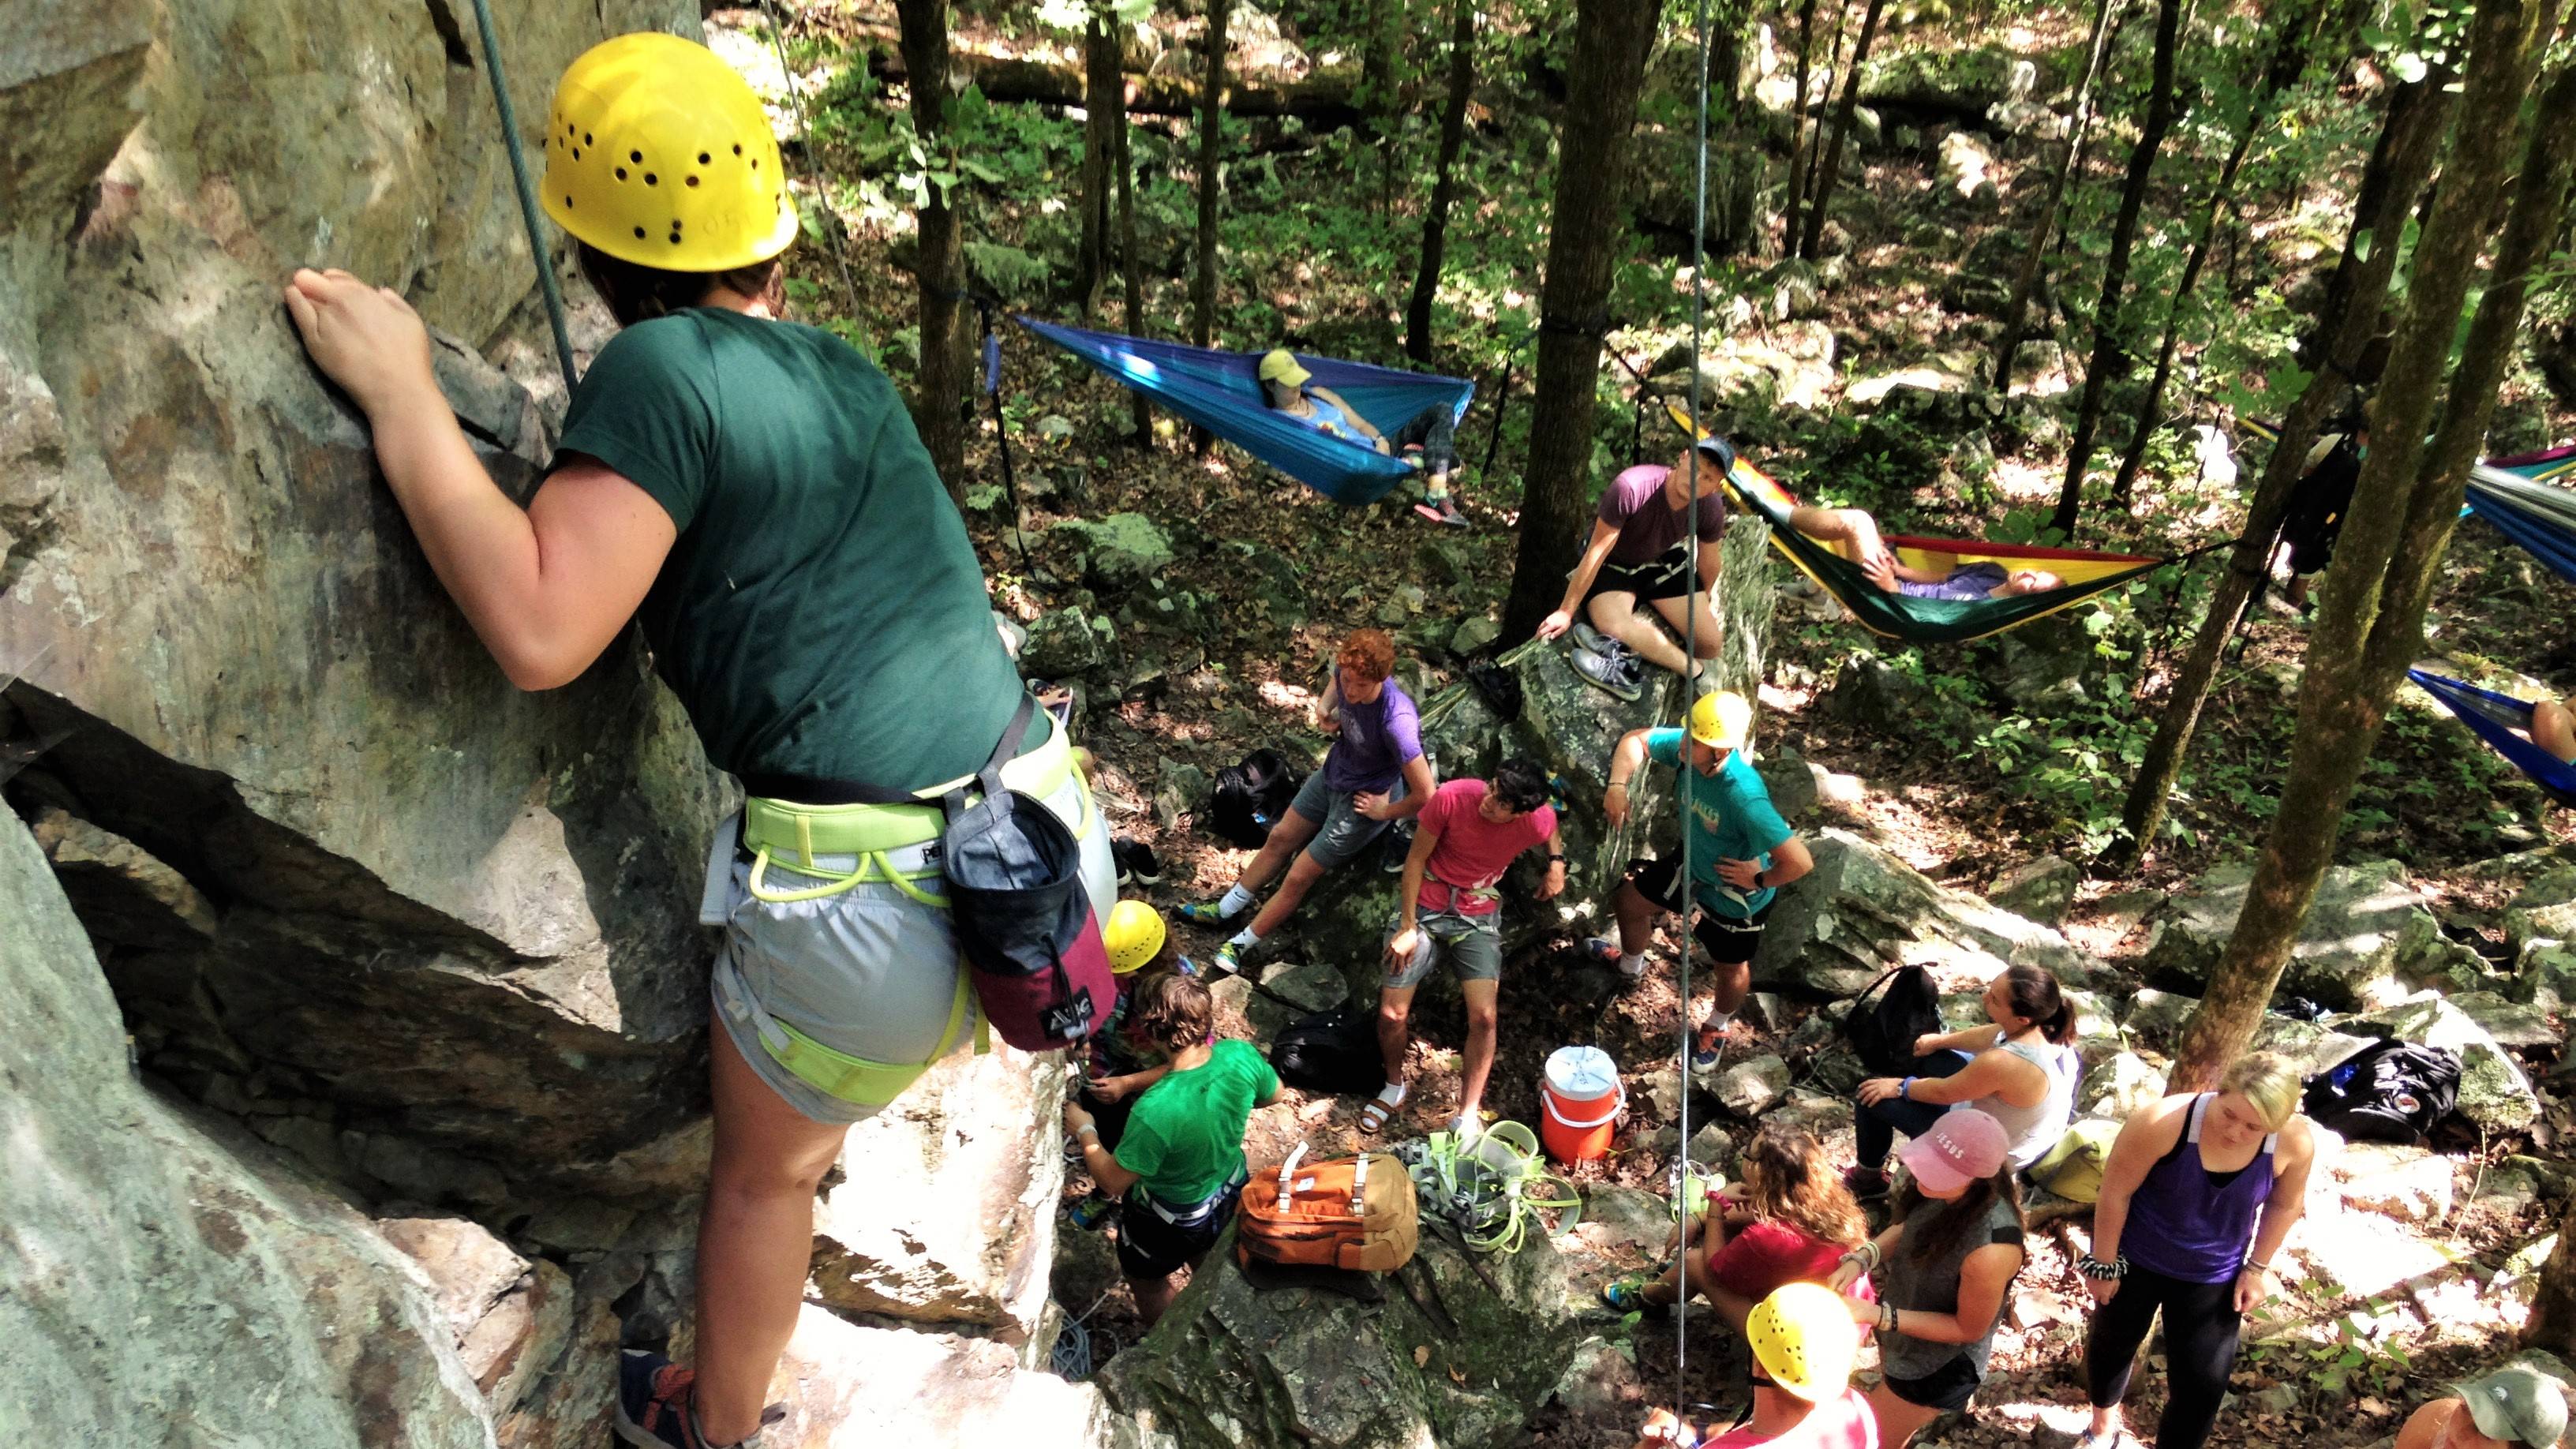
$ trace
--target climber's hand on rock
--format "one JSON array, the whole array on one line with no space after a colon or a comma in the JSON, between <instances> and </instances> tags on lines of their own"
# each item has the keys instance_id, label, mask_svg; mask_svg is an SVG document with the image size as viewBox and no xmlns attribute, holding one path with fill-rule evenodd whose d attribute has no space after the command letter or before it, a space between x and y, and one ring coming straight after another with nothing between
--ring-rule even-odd
<instances>
[{"instance_id":1,"label":"climber's hand on rock","mask_svg":"<svg viewBox=\"0 0 2576 1449\"><path fill-rule=\"evenodd\" d=\"M287 308L315 365L370 414L436 391L427 329L409 304L391 288L375 287L344 271L297 269L283 292Z\"/></svg>"}]
</instances>

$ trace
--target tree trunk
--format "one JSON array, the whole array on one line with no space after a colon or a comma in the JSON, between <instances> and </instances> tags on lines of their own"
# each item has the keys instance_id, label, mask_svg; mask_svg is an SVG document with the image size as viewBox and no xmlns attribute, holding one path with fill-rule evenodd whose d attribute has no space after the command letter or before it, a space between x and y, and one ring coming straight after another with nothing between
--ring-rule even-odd
<instances>
[{"instance_id":1,"label":"tree trunk","mask_svg":"<svg viewBox=\"0 0 2576 1449\"><path fill-rule=\"evenodd\" d=\"M2201 227L2173 292L2154 370L2128 444L2116 471L2112 493L2117 508L2129 509L2136 479L2157 426L2163 393L2170 381L2187 308L2216 239L2236 177L2275 100L2305 69L2315 0L2293 0L2256 93L2211 193Z\"/></svg>"},{"instance_id":2,"label":"tree trunk","mask_svg":"<svg viewBox=\"0 0 2576 1449\"><path fill-rule=\"evenodd\" d=\"M2490 240L2497 198L2523 133L2521 112L2558 0L2481 0L2472 19L2458 130L2435 205L2414 251L2406 310L2393 339L2386 377L2370 408L2372 441L2327 579L2299 696L2298 727L2277 813L2259 853L2243 910L2179 1046L2171 1085L2182 1092L2210 1088L2224 1064L2248 1049L2333 853L2344 813L2384 722L2388 698L2422 645L2422 620L2522 318L2529 273L2560 227L2576 143L2576 72L2563 73L2543 96L2501 237L2494 238L2493 266L2436 420L2437 397L2478 256Z\"/></svg>"},{"instance_id":3,"label":"tree trunk","mask_svg":"<svg viewBox=\"0 0 2576 1449\"><path fill-rule=\"evenodd\" d=\"M2127 372L2129 357L2121 313L2132 249L2154 162L2174 118L2174 58L2179 36L2181 0L2159 0L2151 89L2138 140L2132 152L2105 265L2102 293L2095 314L2095 343L2072 433L2066 478L2050 525L2070 538L2076 525L2085 478L2109 385Z\"/></svg>"},{"instance_id":4,"label":"tree trunk","mask_svg":"<svg viewBox=\"0 0 2576 1449\"><path fill-rule=\"evenodd\" d=\"M1219 176L1230 0L1210 0L1205 41L1205 71L1198 140L1198 200L1195 269L1192 298L1192 332L1195 346L1212 347L1217 288ZM1204 456L1213 446L1213 436L1203 429L1192 428L1193 449Z\"/></svg>"},{"instance_id":5,"label":"tree trunk","mask_svg":"<svg viewBox=\"0 0 2576 1449\"><path fill-rule=\"evenodd\" d=\"M2572 1200L2562 1214L2556 1243L2541 1269L2529 1319L2521 1340L2524 1347L2545 1350L2565 1358L2576 1354L2576 1200Z\"/></svg>"},{"instance_id":6,"label":"tree trunk","mask_svg":"<svg viewBox=\"0 0 2576 1449\"><path fill-rule=\"evenodd\" d=\"M1391 210L1396 164L1395 121L1398 111L1398 73L1403 41L1403 0L1368 0L1366 47L1362 65L1359 98L1367 112L1369 129L1373 135L1380 169L1377 206L1381 216Z\"/></svg>"},{"instance_id":7,"label":"tree trunk","mask_svg":"<svg viewBox=\"0 0 2576 1449\"><path fill-rule=\"evenodd\" d=\"M948 192L932 182L918 216L918 343L920 360L913 414L918 432L952 499L963 500L967 351L959 320L964 282L958 221ZM944 145L946 87L939 81L949 73L948 0L898 0L902 48L909 74L918 80L908 88L910 113L924 153L938 158Z\"/></svg>"},{"instance_id":8,"label":"tree trunk","mask_svg":"<svg viewBox=\"0 0 2576 1449\"><path fill-rule=\"evenodd\" d=\"M1870 0L1848 66L1830 143L1825 148L1813 204L1807 215L1799 255L1811 261L1818 259L1828 202L1838 178L1840 162L1853 124L1862 72L1884 10L1885 0Z\"/></svg>"},{"instance_id":9,"label":"tree trunk","mask_svg":"<svg viewBox=\"0 0 2576 1449\"><path fill-rule=\"evenodd\" d=\"M1124 325L1130 335L1140 338L1149 336L1144 300L1141 252L1137 233L1133 192L1132 124L1123 111L1116 136L1116 161L1121 262L1125 296ZM1151 412L1143 393L1127 388L1136 443L1140 447L1152 446Z\"/></svg>"},{"instance_id":10,"label":"tree trunk","mask_svg":"<svg viewBox=\"0 0 2576 1449\"><path fill-rule=\"evenodd\" d=\"M2394 268L2397 248L2367 246L2370 235L2394 235L2432 172L2451 113L2453 74L2447 71L2395 91L2360 192L2370 205L2356 212L2343 257L2351 277L2338 310L2324 314L2317 338L2320 355L2332 363L2319 369L2289 408L2249 506L2245 526L2188 654L2169 688L2157 728L2125 804L2122 833L2095 867L2096 874L2122 874L2152 845L2162 828L2169 797L2237 620L2268 572L2274 543L2308 449L2346 390L2342 379L2375 335Z\"/></svg>"},{"instance_id":11,"label":"tree trunk","mask_svg":"<svg viewBox=\"0 0 2576 1449\"><path fill-rule=\"evenodd\" d=\"M1629 233L1625 217L1631 139L1646 57L1659 14L1658 0L1577 0L1576 36L1560 135L1559 158L1541 303L1542 319L1534 384L1535 406L1514 579L1504 616L1505 637L1527 636L1559 602L1589 508L1588 474L1592 455L1601 351L1611 280Z\"/></svg>"},{"instance_id":12,"label":"tree trunk","mask_svg":"<svg viewBox=\"0 0 2576 1449\"><path fill-rule=\"evenodd\" d=\"M2013 360L2025 335L2027 312L2042 275L2050 239L2054 233L2071 178L2076 175L2092 116L2092 96L2106 60L2118 0L2097 0L2088 50L2088 64L2077 89L2064 156L2052 179L2042 207L2040 221L2007 306L1994 369L1994 386L1999 394L2009 394Z\"/></svg>"},{"instance_id":13,"label":"tree trunk","mask_svg":"<svg viewBox=\"0 0 2576 1449\"><path fill-rule=\"evenodd\" d=\"M1455 191L1455 168L1463 142L1467 110L1472 90L1476 13L1475 0L1455 0L1448 91L1444 106L1433 190L1424 224L1421 257L1407 309L1405 350L1410 358L1426 366L1432 362L1432 312L1443 267L1446 234Z\"/></svg>"},{"instance_id":14,"label":"tree trunk","mask_svg":"<svg viewBox=\"0 0 2576 1449\"><path fill-rule=\"evenodd\" d=\"M1802 0L1799 16L1799 35L1795 75L1795 92L1791 114L1792 142L1785 184L1785 218L1782 252L1793 257L1798 251L1806 183L1804 169L1810 163L1811 149L1807 144L1806 131L1815 0Z\"/></svg>"},{"instance_id":15,"label":"tree trunk","mask_svg":"<svg viewBox=\"0 0 2576 1449\"><path fill-rule=\"evenodd\" d=\"M1844 42L1849 30L1848 0L1833 0L1833 29L1828 38L1826 77L1822 83L1812 141L1804 179L1806 205L1812 210L1822 184L1822 169L1818 160L1828 135L1824 110L1832 98L1833 82L1844 75ZM1803 223L1801 231L1787 238L1787 251L1794 256L1803 255Z\"/></svg>"},{"instance_id":16,"label":"tree trunk","mask_svg":"<svg viewBox=\"0 0 2576 1449\"><path fill-rule=\"evenodd\" d=\"M1080 192L1081 228L1075 280L1076 302L1086 323L1093 319L1108 268L1113 167L1119 131L1125 124L1120 47L1109 16L1095 11L1085 30L1085 123Z\"/></svg>"}]
</instances>

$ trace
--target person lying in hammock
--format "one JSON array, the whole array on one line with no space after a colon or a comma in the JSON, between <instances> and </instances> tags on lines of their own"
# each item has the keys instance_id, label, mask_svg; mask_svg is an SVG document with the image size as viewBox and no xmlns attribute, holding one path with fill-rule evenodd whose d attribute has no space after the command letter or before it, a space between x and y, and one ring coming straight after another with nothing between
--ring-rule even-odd
<instances>
[{"instance_id":1,"label":"person lying in hammock","mask_svg":"<svg viewBox=\"0 0 2576 1449\"><path fill-rule=\"evenodd\" d=\"M2576 763L2576 694L2570 694L2563 703L2543 699L2534 705L2529 737L2533 743L2563 761Z\"/></svg>"},{"instance_id":2,"label":"person lying in hammock","mask_svg":"<svg viewBox=\"0 0 2576 1449\"><path fill-rule=\"evenodd\" d=\"M1865 576L1882 591L1929 599L1970 600L2047 592L2066 586L2059 574L2040 569L2010 569L1991 561L1964 563L1943 573L1913 567L1900 562L1884 543L1873 516L1863 510L1802 506L1791 511L1790 522L1799 532L1831 545L1860 566Z\"/></svg>"},{"instance_id":3,"label":"person lying in hammock","mask_svg":"<svg viewBox=\"0 0 2576 1449\"><path fill-rule=\"evenodd\" d=\"M1378 453L1400 458L1426 473L1425 500L1415 510L1434 522L1464 527L1470 523L1449 493L1450 476L1461 466L1455 443L1455 411L1445 403L1427 406L1388 434L1380 430L1353 405L1329 388L1308 385L1312 375L1284 347L1265 354L1257 370L1268 406L1306 422L1321 432L1375 448Z\"/></svg>"}]
</instances>

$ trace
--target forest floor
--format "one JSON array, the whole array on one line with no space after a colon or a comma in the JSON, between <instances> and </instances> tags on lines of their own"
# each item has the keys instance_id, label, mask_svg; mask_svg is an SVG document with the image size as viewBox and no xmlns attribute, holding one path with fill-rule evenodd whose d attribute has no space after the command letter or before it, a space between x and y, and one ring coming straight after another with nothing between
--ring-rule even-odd
<instances>
[{"instance_id":1,"label":"forest floor","mask_svg":"<svg viewBox=\"0 0 2576 1449\"><path fill-rule=\"evenodd\" d=\"M1169 765L1214 772L1260 746L1302 738L1301 710L1346 629L1381 622L1419 641L1498 612L1511 577L1528 390L1516 380L1497 424L1490 354L1442 356L1484 389L1464 428L1470 531L1428 526L1398 500L1345 510L1228 447L1194 457L1167 417L1136 447L1127 394L1004 323L1002 372L1016 500L1002 494L1000 438L982 411L969 442L969 523L1004 608L1026 621L1054 608L1118 615L1117 659L1085 678L1084 737L1101 759L1113 823L1160 852L1166 875L1145 894L1162 910L1221 893L1248 860L1155 807ZM1903 529L1971 533L2055 498L2073 363L1983 415L1906 416L1846 397L1852 382L1991 348L1992 318L1944 302L1944 285L2014 225L2046 147L1994 136L2004 203L1964 199L1940 184L1936 125L1869 151L1834 210L1854 249L1798 321L1833 338L1814 406L1737 401L1749 452L1794 489L1871 507ZM1907 663L1969 703L1965 724L1897 731L1835 719L1820 701L1847 661L1886 647L1784 599L1770 639L1760 736L1863 783L1863 805L1837 819L1944 882L1972 891L2045 852L2082 859L2117 800L2192 620L2158 584L2106 602L2101 654L2117 688L2097 688L2077 720L2048 720L1995 691L1992 644ZM2385 1437L2434 1383L2498 1355L2519 1320L2506 1261L2550 1228L2541 1205L2461 1193L2457 1208L2402 1230L2411 1250L2358 1242L2350 1277L2312 1279L2279 1307L2285 1320L2333 1324L2333 1351L2248 1354L2216 1442L2364 1445ZM2576 811L2551 808L2447 718L2416 700L2395 715L2343 838L2344 859L2401 858L2465 933L2491 932L2496 892L2470 868L2500 852L2576 840ZM2204 721L2178 833L2128 879L2084 883L2068 936L2118 972L2142 946L2138 901L2251 851L2286 759L2305 621L2271 607L2253 619ZM1258 203L1330 188L1349 155L1325 145L1236 166L1224 311L1231 343L1392 337L1384 261L1278 235ZM1540 1062L1555 1043L1594 1038L1632 1062L1672 1051L1679 1021L1666 950L1648 982L1600 1006L1561 945L1509 966L1490 1109L1529 1122ZM2431 622L2433 651L2576 685L2576 593L2470 521L2455 539ZM2063 1233L2041 1234L1973 1417L1934 1442L2001 1445L2080 1425L2082 1295ZM2130 513L2097 512L2086 541L2159 550L2221 538L2242 516L2236 462L2179 432L2157 448ZM897 354L913 308L905 217L864 187L839 195L852 285L845 289L824 247L803 248L795 267L806 295L848 304L847 331ZM989 245L1042 254L1060 240L1070 120L1013 114L1003 125L1048 156L1044 177L1009 176L970 231ZM2256 201L2225 274L2250 294L2317 256L2312 215L2334 205L2336 175ZM1145 602L1085 583L1074 521L1141 513L1169 535L1174 557ZM1398 1133L1428 1130L1455 1110L1458 1022L1418 1016L1414 1094ZM1340 1150L1355 1127L1356 1104L1292 1096L1262 1130ZM1610 1444L1624 1425L1550 1409L1532 1429L1542 1445ZM1789 329L1718 298L1719 348L1773 346ZM1741 1356L1694 1351L1690 1396L1733 1406ZM2522 443L2568 434L2570 414L2545 394L2517 393ZM1611 341L1641 365L1687 331L1672 309ZM1457 308L1535 314L1535 299L1487 273ZM1176 161L1139 187L1146 210L1172 224L1189 175ZM1164 337L1178 332L1183 266L1156 264L1151 285ZM1652 1189L1665 1163L1637 1152L1584 1176ZM2465 1184L2527 1141L2452 1143ZM1471 191L1463 245L1523 223ZM1653 1385L1672 1374L1670 1334L1638 1330L1639 1372ZM1643 1262L1575 1245L1584 1287ZM1437 686L1456 666L1444 649L1414 648L1406 679ZM1121 1289L1099 1306L1092 1325L1132 1342L1133 1310ZM1730 1050L1757 1052L1815 1007L1801 1003ZM2032 788L2033 763L2081 758L2054 794ZM2132 1427L2151 1430L2160 1390L2146 1375L2129 1408ZM1717 277L1759 302L1757 257ZM1605 413L1604 460L1630 462L1628 435ZM1497 116L1484 141L1507 155L1527 137ZM2177 401L2191 420L2225 421L2225 409L2197 394ZM2545 1135L2576 1130L2567 1102L2551 1093ZM2417 1267L2377 1282L2361 1262L2418 1263ZM1636 452L1657 462L1673 441L1646 431ZM1202 960L1219 937L1179 928ZM1535 267L1498 274L1533 288Z\"/></svg>"}]
</instances>

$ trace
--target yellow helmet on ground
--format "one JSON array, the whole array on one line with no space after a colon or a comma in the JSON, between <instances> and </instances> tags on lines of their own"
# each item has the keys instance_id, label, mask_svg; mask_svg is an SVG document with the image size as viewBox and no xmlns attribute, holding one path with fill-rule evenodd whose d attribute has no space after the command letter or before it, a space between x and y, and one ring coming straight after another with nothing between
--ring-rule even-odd
<instances>
[{"instance_id":1,"label":"yellow helmet on ground","mask_svg":"<svg viewBox=\"0 0 2576 1449\"><path fill-rule=\"evenodd\" d=\"M1820 1284L1799 1282L1784 1285L1756 1305L1747 1316L1744 1333L1756 1361L1774 1384L1796 1397L1815 1404L1845 1392L1857 1353L1859 1332L1847 1299Z\"/></svg>"},{"instance_id":2,"label":"yellow helmet on ground","mask_svg":"<svg viewBox=\"0 0 2576 1449\"><path fill-rule=\"evenodd\" d=\"M558 82L551 110L542 201L547 213L572 236L620 260L672 271L718 272L762 262L784 250L798 233L799 219L787 193L778 147L760 102L740 75L704 45L661 32L639 32L607 40L577 57Z\"/></svg>"},{"instance_id":3,"label":"yellow helmet on ground","mask_svg":"<svg viewBox=\"0 0 2576 1449\"><path fill-rule=\"evenodd\" d=\"M1718 748L1735 749L1743 744L1751 719L1751 706L1744 696L1732 691L1718 691L1700 696L1689 711L1688 736L1696 742Z\"/></svg>"},{"instance_id":4,"label":"yellow helmet on ground","mask_svg":"<svg viewBox=\"0 0 2576 1449\"><path fill-rule=\"evenodd\" d=\"M1166 926L1161 916L1148 903L1132 900L1120 900L1113 908L1103 929L1103 940L1114 975L1130 974L1153 960L1166 942Z\"/></svg>"}]
</instances>

